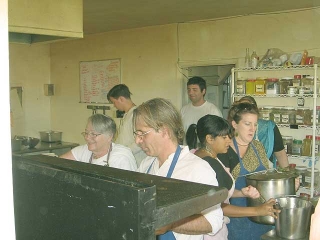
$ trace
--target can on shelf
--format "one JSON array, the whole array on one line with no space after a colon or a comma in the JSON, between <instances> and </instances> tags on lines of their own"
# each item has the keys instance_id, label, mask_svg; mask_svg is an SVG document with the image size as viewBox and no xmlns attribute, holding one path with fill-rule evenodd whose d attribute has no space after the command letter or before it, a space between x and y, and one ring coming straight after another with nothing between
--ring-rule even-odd
<instances>
[{"instance_id":1,"label":"can on shelf","mask_svg":"<svg viewBox=\"0 0 320 240\"><path fill-rule=\"evenodd\" d=\"M255 94L264 94L266 93L265 88L265 82L266 82L264 78L257 78L255 82Z\"/></svg>"}]
</instances>

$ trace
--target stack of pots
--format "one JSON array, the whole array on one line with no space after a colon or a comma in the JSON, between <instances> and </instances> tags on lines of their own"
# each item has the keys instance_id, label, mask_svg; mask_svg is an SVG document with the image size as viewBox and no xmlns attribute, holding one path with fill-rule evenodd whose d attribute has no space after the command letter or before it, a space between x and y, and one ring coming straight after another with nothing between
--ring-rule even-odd
<instances>
[{"instance_id":1,"label":"stack of pots","mask_svg":"<svg viewBox=\"0 0 320 240\"><path fill-rule=\"evenodd\" d=\"M247 198L247 205L251 207L258 206L263 203L261 199L267 200L271 198L277 198L290 195L296 195L295 188L295 178L299 176L295 171L279 172L274 169L270 169L272 170L267 170L247 175L246 178L247 185L251 185L257 189L262 197L257 199ZM270 216L256 216L254 217L250 217L249 219L254 222L262 224L273 225L275 224L275 219Z\"/></svg>"}]
</instances>

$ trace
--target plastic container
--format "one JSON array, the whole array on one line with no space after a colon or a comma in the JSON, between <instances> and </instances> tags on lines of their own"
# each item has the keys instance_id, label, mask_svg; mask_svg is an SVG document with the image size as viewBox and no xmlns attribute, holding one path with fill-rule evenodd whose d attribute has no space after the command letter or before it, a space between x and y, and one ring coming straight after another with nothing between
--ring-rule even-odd
<instances>
[{"instance_id":1,"label":"plastic container","mask_svg":"<svg viewBox=\"0 0 320 240\"><path fill-rule=\"evenodd\" d=\"M288 94L288 88L292 83L292 78L290 77L285 77L281 79L280 82L280 94Z\"/></svg>"},{"instance_id":2,"label":"plastic container","mask_svg":"<svg viewBox=\"0 0 320 240\"><path fill-rule=\"evenodd\" d=\"M260 108L259 109L259 117L260 119L269 120L273 120L271 121L275 120L273 118L273 108L275 107L271 106L264 106Z\"/></svg>"},{"instance_id":3,"label":"plastic container","mask_svg":"<svg viewBox=\"0 0 320 240\"><path fill-rule=\"evenodd\" d=\"M298 88L297 87L289 86L288 87L288 94L292 96L297 94L298 92Z\"/></svg>"},{"instance_id":4,"label":"plastic container","mask_svg":"<svg viewBox=\"0 0 320 240\"><path fill-rule=\"evenodd\" d=\"M255 82L255 94L263 94L267 93L265 91L265 86L266 82L264 78L257 78Z\"/></svg>"},{"instance_id":5,"label":"plastic container","mask_svg":"<svg viewBox=\"0 0 320 240\"><path fill-rule=\"evenodd\" d=\"M276 124L280 124L281 122L281 117L282 107L278 106L277 106L275 107L274 107L272 112L274 120L274 121Z\"/></svg>"},{"instance_id":6,"label":"plastic container","mask_svg":"<svg viewBox=\"0 0 320 240\"><path fill-rule=\"evenodd\" d=\"M306 87L307 91L306 94L312 94L314 90L314 77L312 76L305 76L302 78L301 85L302 86Z\"/></svg>"},{"instance_id":7,"label":"plastic container","mask_svg":"<svg viewBox=\"0 0 320 240\"><path fill-rule=\"evenodd\" d=\"M246 82L246 94L254 94L255 92L255 79L248 79Z\"/></svg>"},{"instance_id":8,"label":"plastic container","mask_svg":"<svg viewBox=\"0 0 320 240\"><path fill-rule=\"evenodd\" d=\"M246 80L244 79L239 79L237 80L236 89L236 93L239 94L246 94Z\"/></svg>"},{"instance_id":9,"label":"plastic container","mask_svg":"<svg viewBox=\"0 0 320 240\"><path fill-rule=\"evenodd\" d=\"M302 140L294 139L293 142L292 149L292 153L293 155L297 155L299 156L301 155L302 147Z\"/></svg>"},{"instance_id":10,"label":"plastic container","mask_svg":"<svg viewBox=\"0 0 320 240\"><path fill-rule=\"evenodd\" d=\"M307 167L305 166L296 166L296 168L295 169L298 174L299 174L300 186L303 187L305 186L305 176L307 171Z\"/></svg>"},{"instance_id":11,"label":"plastic container","mask_svg":"<svg viewBox=\"0 0 320 240\"><path fill-rule=\"evenodd\" d=\"M266 94L279 94L280 92L280 88L279 79L277 78L268 78L266 84Z\"/></svg>"},{"instance_id":12,"label":"plastic container","mask_svg":"<svg viewBox=\"0 0 320 240\"><path fill-rule=\"evenodd\" d=\"M311 110L307 107L298 107L296 110L296 124L301 125L311 125Z\"/></svg>"},{"instance_id":13,"label":"plastic container","mask_svg":"<svg viewBox=\"0 0 320 240\"><path fill-rule=\"evenodd\" d=\"M312 168L307 168L307 171L305 177L305 187L310 188L311 186L311 180ZM314 168L314 178L315 188L319 183L319 170L316 168Z\"/></svg>"},{"instance_id":14,"label":"plastic container","mask_svg":"<svg viewBox=\"0 0 320 240\"><path fill-rule=\"evenodd\" d=\"M295 121L296 113L295 108L293 107L284 107L282 112L281 115L281 123L284 124L288 124L292 125L296 124L296 119Z\"/></svg>"},{"instance_id":15,"label":"plastic container","mask_svg":"<svg viewBox=\"0 0 320 240\"><path fill-rule=\"evenodd\" d=\"M291 136L282 136L283 142L284 147L287 154L292 154L292 153L293 137Z\"/></svg>"},{"instance_id":16,"label":"plastic container","mask_svg":"<svg viewBox=\"0 0 320 240\"><path fill-rule=\"evenodd\" d=\"M311 156L312 139L312 135L306 135L306 137L303 141L301 155L304 156Z\"/></svg>"}]
</instances>

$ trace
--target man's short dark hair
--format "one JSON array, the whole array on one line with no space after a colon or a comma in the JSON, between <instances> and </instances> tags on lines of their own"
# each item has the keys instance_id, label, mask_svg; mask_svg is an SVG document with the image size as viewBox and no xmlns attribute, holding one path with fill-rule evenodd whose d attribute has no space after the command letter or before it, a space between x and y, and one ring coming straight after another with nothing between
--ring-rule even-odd
<instances>
[{"instance_id":1,"label":"man's short dark hair","mask_svg":"<svg viewBox=\"0 0 320 240\"><path fill-rule=\"evenodd\" d=\"M124 84L117 84L119 85L115 85L112 89L111 88L107 95L107 99L110 101L111 101L110 99L111 97L115 99L117 99L122 96L123 97L127 99L131 99L130 94L131 96L131 92L130 92L128 87Z\"/></svg>"},{"instance_id":2,"label":"man's short dark hair","mask_svg":"<svg viewBox=\"0 0 320 240\"><path fill-rule=\"evenodd\" d=\"M187 83L187 86L192 85L198 85L201 91L201 92L205 89L206 91L206 82L203 78L196 76L191 78L190 78Z\"/></svg>"}]
</instances>

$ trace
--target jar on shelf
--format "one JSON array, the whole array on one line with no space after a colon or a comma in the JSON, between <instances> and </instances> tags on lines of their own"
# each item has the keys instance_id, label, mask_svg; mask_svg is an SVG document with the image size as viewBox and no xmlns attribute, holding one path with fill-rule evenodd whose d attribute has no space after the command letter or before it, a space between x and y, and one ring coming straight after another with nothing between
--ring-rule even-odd
<instances>
[{"instance_id":1,"label":"jar on shelf","mask_svg":"<svg viewBox=\"0 0 320 240\"><path fill-rule=\"evenodd\" d=\"M307 171L305 177L305 187L310 188L311 188L311 182L312 168L307 168ZM315 186L318 185L319 181L319 170L316 168L314 168L314 180Z\"/></svg>"},{"instance_id":2,"label":"jar on shelf","mask_svg":"<svg viewBox=\"0 0 320 240\"><path fill-rule=\"evenodd\" d=\"M305 166L296 166L295 171L296 169L297 174L299 174L299 176L300 186L303 187L305 186L305 176L307 171L307 167Z\"/></svg>"},{"instance_id":3,"label":"jar on shelf","mask_svg":"<svg viewBox=\"0 0 320 240\"><path fill-rule=\"evenodd\" d=\"M282 107L278 106L275 106L273 109L272 113L273 115L274 121L276 124L280 124L281 122L281 117Z\"/></svg>"},{"instance_id":4,"label":"jar on shelf","mask_svg":"<svg viewBox=\"0 0 320 240\"><path fill-rule=\"evenodd\" d=\"M255 84L255 94L263 94L267 93L265 91L265 86L266 82L264 78L260 78L260 77L256 79Z\"/></svg>"},{"instance_id":5,"label":"jar on shelf","mask_svg":"<svg viewBox=\"0 0 320 240\"><path fill-rule=\"evenodd\" d=\"M288 94L288 88L292 83L292 78L290 77L285 77L281 79L280 82L280 94Z\"/></svg>"},{"instance_id":6,"label":"jar on shelf","mask_svg":"<svg viewBox=\"0 0 320 240\"><path fill-rule=\"evenodd\" d=\"M246 82L246 94L254 94L255 92L255 79L248 79Z\"/></svg>"},{"instance_id":7,"label":"jar on shelf","mask_svg":"<svg viewBox=\"0 0 320 240\"><path fill-rule=\"evenodd\" d=\"M271 121L275 120L273 118L273 108L275 107L271 106L262 106L264 107L260 107L259 110L259 117L260 119L269 120L273 120Z\"/></svg>"},{"instance_id":8,"label":"jar on shelf","mask_svg":"<svg viewBox=\"0 0 320 240\"><path fill-rule=\"evenodd\" d=\"M294 78L292 80L292 86L295 87L300 87L301 85L301 75L294 75Z\"/></svg>"},{"instance_id":9,"label":"jar on shelf","mask_svg":"<svg viewBox=\"0 0 320 240\"><path fill-rule=\"evenodd\" d=\"M246 80L244 79L238 79L236 83L236 93L239 94L246 94Z\"/></svg>"},{"instance_id":10,"label":"jar on shelf","mask_svg":"<svg viewBox=\"0 0 320 240\"><path fill-rule=\"evenodd\" d=\"M284 124L288 124L292 125L296 124L296 112L294 107L284 107L282 112L281 115L281 123Z\"/></svg>"},{"instance_id":11,"label":"jar on shelf","mask_svg":"<svg viewBox=\"0 0 320 240\"><path fill-rule=\"evenodd\" d=\"M286 153L291 155L292 153L293 137L291 136L282 136L284 148L285 148Z\"/></svg>"},{"instance_id":12,"label":"jar on shelf","mask_svg":"<svg viewBox=\"0 0 320 240\"><path fill-rule=\"evenodd\" d=\"M306 135L306 137L303 141L301 155L304 156L311 156L312 139L312 135Z\"/></svg>"},{"instance_id":13,"label":"jar on shelf","mask_svg":"<svg viewBox=\"0 0 320 240\"><path fill-rule=\"evenodd\" d=\"M296 111L296 124L301 125L311 125L311 110L307 107L298 107Z\"/></svg>"},{"instance_id":14,"label":"jar on shelf","mask_svg":"<svg viewBox=\"0 0 320 240\"><path fill-rule=\"evenodd\" d=\"M320 156L320 136L316 136L315 139L315 156Z\"/></svg>"},{"instance_id":15,"label":"jar on shelf","mask_svg":"<svg viewBox=\"0 0 320 240\"><path fill-rule=\"evenodd\" d=\"M279 94L280 92L280 88L279 79L277 78L267 78L266 87L266 94Z\"/></svg>"},{"instance_id":16,"label":"jar on shelf","mask_svg":"<svg viewBox=\"0 0 320 240\"><path fill-rule=\"evenodd\" d=\"M312 76L305 76L302 80L301 85L305 87L306 87L307 91L306 93L308 94L312 94L314 90L314 77Z\"/></svg>"},{"instance_id":17,"label":"jar on shelf","mask_svg":"<svg viewBox=\"0 0 320 240\"><path fill-rule=\"evenodd\" d=\"M296 139L294 139L293 142L292 149L292 153L293 155L297 155L299 156L301 155L302 147L302 140Z\"/></svg>"},{"instance_id":18,"label":"jar on shelf","mask_svg":"<svg viewBox=\"0 0 320 240\"><path fill-rule=\"evenodd\" d=\"M297 94L298 92L298 88L293 86L288 86L288 90L287 91L289 95L293 96Z\"/></svg>"}]
</instances>

